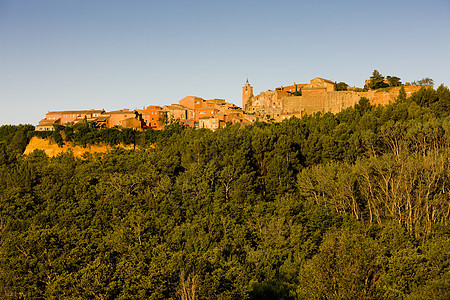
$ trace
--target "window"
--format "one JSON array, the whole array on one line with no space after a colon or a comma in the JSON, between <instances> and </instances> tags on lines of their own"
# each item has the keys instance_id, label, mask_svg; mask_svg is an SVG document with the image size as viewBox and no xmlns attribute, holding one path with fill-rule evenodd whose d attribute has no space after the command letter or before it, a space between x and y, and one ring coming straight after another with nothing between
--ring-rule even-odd
<instances>
[{"instance_id":1,"label":"window","mask_svg":"<svg viewBox=\"0 0 450 300\"><path fill-rule=\"evenodd\" d=\"M195 104L199 104L199 101L194 101Z\"/></svg>"},{"instance_id":2,"label":"window","mask_svg":"<svg viewBox=\"0 0 450 300\"><path fill-rule=\"evenodd\" d=\"M201 112L198 113L200 114L206 114L206 112L205 111L201 111Z\"/></svg>"}]
</instances>

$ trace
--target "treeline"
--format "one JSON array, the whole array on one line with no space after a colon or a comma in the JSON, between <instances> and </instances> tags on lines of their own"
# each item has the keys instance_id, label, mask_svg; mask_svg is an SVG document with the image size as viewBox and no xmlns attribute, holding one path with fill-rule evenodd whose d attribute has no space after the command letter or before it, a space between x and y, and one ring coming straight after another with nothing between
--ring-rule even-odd
<instances>
[{"instance_id":1,"label":"treeline","mask_svg":"<svg viewBox=\"0 0 450 300\"><path fill-rule=\"evenodd\" d=\"M442 86L437 89L424 88L411 97L383 107L372 107L366 99L338 114L318 114L300 119L293 118L277 124L257 123L247 127L230 126L216 131L173 128L159 132L152 142L156 146L133 151L118 149L106 154L87 155L81 160L68 152L49 159L42 151L36 151L26 157L11 154L12 132L2 144L2 150L10 159L0 161L0 294L1 298L64 299L368 299L393 298L420 299L448 299L450 295L450 170L449 150L450 140L450 90Z\"/></svg>"},{"instance_id":2,"label":"treeline","mask_svg":"<svg viewBox=\"0 0 450 300\"><path fill-rule=\"evenodd\" d=\"M166 139L172 135L178 133L183 129L182 125L175 122L167 126L164 131L154 130L149 129L144 131L139 131L129 128L116 127L104 129L95 127L93 122L84 121L76 124L67 124L63 126L54 125L54 131L37 131L29 132L28 138L35 136L41 138L45 138L61 146L67 143L77 146L85 147L89 145L105 145L116 146L120 144L137 146L145 148L150 146L162 139Z\"/></svg>"}]
</instances>

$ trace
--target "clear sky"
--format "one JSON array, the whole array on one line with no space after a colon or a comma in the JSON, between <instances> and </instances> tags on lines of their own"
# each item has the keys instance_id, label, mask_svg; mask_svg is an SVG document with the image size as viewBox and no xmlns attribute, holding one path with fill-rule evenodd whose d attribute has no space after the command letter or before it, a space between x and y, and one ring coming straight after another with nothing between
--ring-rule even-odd
<instances>
[{"instance_id":1,"label":"clear sky","mask_svg":"<svg viewBox=\"0 0 450 300\"><path fill-rule=\"evenodd\" d=\"M278 86L309 82L313 77L320 77L361 87L376 68L384 75L398 76L405 82L430 77L437 84L450 85L450 0L331 1L249 0L187 0L0 0L0 124L36 124L50 110L96 109L114 110L124 108L135 109L150 105L164 105L177 102L185 96L198 96L206 99L223 98L240 106L242 87L248 77L255 94Z\"/></svg>"}]
</instances>

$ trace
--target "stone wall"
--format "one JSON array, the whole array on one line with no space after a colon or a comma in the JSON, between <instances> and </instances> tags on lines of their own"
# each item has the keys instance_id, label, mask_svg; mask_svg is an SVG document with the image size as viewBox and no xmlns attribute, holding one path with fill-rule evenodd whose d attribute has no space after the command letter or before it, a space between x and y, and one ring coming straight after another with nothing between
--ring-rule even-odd
<instances>
[{"instance_id":1,"label":"stone wall","mask_svg":"<svg viewBox=\"0 0 450 300\"><path fill-rule=\"evenodd\" d=\"M251 97L243 108L246 113L254 114L263 117L269 116L274 119L285 118L290 115L302 116L308 114L313 114L317 112L325 112L337 113L358 103L361 97L365 97L369 99L372 105L386 105L395 101L399 93L400 87L394 87L375 91L373 90L365 92L345 91L335 91L334 82L318 77L311 80L309 84L296 85L301 87L302 96L291 96L287 91L296 87L295 86L283 87L278 88L274 91L270 91L263 92L256 96ZM407 98L414 92L420 89L422 86L404 86ZM246 92L250 91L251 86L247 83L244 88L243 97L247 96Z\"/></svg>"},{"instance_id":2,"label":"stone wall","mask_svg":"<svg viewBox=\"0 0 450 300\"><path fill-rule=\"evenodd\" d=\"M276 91L267 91L263 92L257 96L252 97L248 102L244 110L248 113L255 113L255 114L263 117L267 115L273 116L274 115L281 114L283 105L282 98L278 98Z\"/></svg>"},{"instance_id":3,"label":"stone wall","mask_svg":"<svg viewBox=\"0 0 450 300\"><path fill-rule=\"evenodd\" d=\"M363 92L341 91L326 92L324 89L316 89L304 90L302 96L294 97L285 97L281 99L283 107L282 112L283 115L289 114L302 115L320 112L327 113L325 112L337 113L345 109L354 105L359 102L360 98L365 97L369 99L372 105L386 105L395 101L399 93L400 87L395 87L385 91L371 91ZM407 97L411 96L415 92L419 90L422 86L404 86ZM272 115L274 118L278 115Z\"/></svg>"},{"instance_id":4,"label":"stone wall","mask_svg":"<svg viewBox=\"0 0 450 300\"><path fill-rule=\"evenodd\" d=\"M361 97L366 97L370 99L369 92L362 93L343 91L336 91L327 93L326 98L326 104L324 110L326 112L337 113L341 111L346 108L350 107L358 103Z\"/></svg>"}]
</instances>

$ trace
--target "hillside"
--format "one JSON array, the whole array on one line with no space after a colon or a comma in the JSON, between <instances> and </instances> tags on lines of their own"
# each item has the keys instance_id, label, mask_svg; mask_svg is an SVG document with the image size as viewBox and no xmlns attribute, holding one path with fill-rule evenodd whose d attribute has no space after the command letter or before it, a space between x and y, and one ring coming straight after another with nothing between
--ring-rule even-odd
<instances>
[{"instance_id":1,"label":"hillside","mask_svg":"<svg viewBox=\"0 0 450 300\"><path fill-rule=\"evenodd\" d=\"M29 138L30 127L0 127L0 297L18 299L331 299L449 299L450 292L450 91L444 86L435 89L426 89L386 106L372 106L364 97L356 105L337 114L317 114L272 124L258 123L242 128L234 124L216 131L187 129L176 126L160 132L102 131L87 127L52 133L54 141L93 145L102 138L114 144L122 139L139 146L151 143L155 145L138 151L118 148L100 155L86 155L81 159L69 151L50 157L43 151L34 151L25 156L21 155Z\"/></svg>"}]
</instances>

